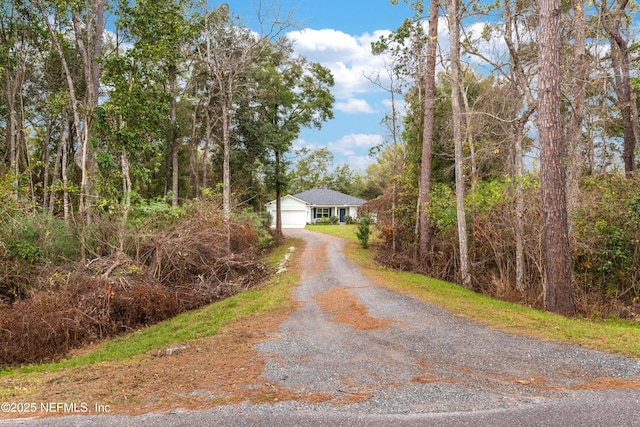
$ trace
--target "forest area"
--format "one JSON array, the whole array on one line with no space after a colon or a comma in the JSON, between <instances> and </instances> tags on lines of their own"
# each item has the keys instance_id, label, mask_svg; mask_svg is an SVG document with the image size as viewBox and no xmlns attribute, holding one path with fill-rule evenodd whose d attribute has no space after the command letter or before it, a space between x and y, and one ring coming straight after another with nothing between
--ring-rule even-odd
<instances>
[{"instance_id":1,"label":"forest area","mask_svg":"<svg viewBox=\"0 0 640 427\"><path fill-rule=\"evenodd\" d=\"M410 2L416 15L396 31L373 44L374 52L391 55L390 70L394 77L390 91L403 94L407 113L401 116L394 107L386 119L390 136L371 172L386 174L382 195L368 204L377 214L384 250L379 252L379 261L394 268L417 271L462 285L480 293L570 316L637 319L640 312L640 182L637 171L640 142L637 90L640 86L638 76L637 3L628 1L539 1L464 2L452 1Z\"/></svg>"},{"instance_id":2,"label":"forest area","mask_svg":"<svg viewBox=\"0 0 640 427\"><path fill-rule=\"evenodd\" d=\"M319 128L333 117L332 71L297 54L286 34L295 24L276 7L258 11L260 30L247 28L228 6L182 0L88 1L5 0L0 7L0 335L0 367L60 357L76 346L152 323L249 288L268 274L258 255L282 240L282 232L263 211L266 201L322 186L369 200L365 208L376 214L378 242L372 245L380 262L393 268L416 271L457 283L481 293L571 316L638 319L640 312L640 179L637 172L639 155L637 5L634 1L410 1L414 13L396 30L371 45L373 53L386 56L385 80L371 80L389 94L391 109L382 120L386 141L370 153L376 158L363 174L345 164L333 167L333 154L326 148L293 151L293 143L303 128Z\"/></svg>"}]
</instances>

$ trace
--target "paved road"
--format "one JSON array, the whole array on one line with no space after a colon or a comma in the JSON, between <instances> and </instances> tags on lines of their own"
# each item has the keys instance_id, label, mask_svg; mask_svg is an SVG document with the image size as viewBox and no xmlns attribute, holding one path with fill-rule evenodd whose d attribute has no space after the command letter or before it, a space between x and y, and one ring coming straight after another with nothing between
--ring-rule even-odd
<instances>
[{"instance_id":1,"label":"paved road","mask_svg":"<svg viewBox=\"0 0 640 427\"><path fill-rule=\"evenodd\" d=\"M362 426L405 425L470 426L481 425L508 426L640 426L640 361L570 346L544 342L496 331L455 317L434 306L379 287L369 281L343 256L341 239L301 230L290 234L306 239L307 246L302 258L303 271L301 283L295 292L301 306L269 340L259 345L259 353L266 361L263 377L266 381L307 397L302 401L279 402L271 405L240 405L216 408L209 411L179 411L135 417L111 416L12 421L11 425L59 426L76 425L125 426L148 425L177 426L208 425L248 426L261 425L297 426Z\"/></svg>"}]
</instances>

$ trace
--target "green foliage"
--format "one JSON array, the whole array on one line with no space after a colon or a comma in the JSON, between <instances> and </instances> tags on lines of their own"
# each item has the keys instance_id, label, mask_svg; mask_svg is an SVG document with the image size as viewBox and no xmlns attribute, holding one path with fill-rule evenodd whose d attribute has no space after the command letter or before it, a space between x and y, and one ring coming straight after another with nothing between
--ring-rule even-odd
<instances>
[{"instance_id":1,"label":"green foliage","mask_svg":"<svg viewBox=\"0 0 640 427\"><path fill-rule=\"evenodd\" d=\"M431 193L431 199L430 216L432 223L439 232L446 232L457 225L457 217L455 195L454 190L449 187L448 185L440 183L435 183L432 188Z\"/></svg>"},{"instance_id":2,"label":"green foliage","mask_svg":"<svg viewBox=\"0 0 640 427\"><path fill-rule=\"evenodd\" d=\"M637 262L637 257L640 252L640 219L638 212L640 189L637 179L630 180L617 175L602 175L595 178L588 178L583 183L581 208L576 211L576 238L579 243L575 256L575 268L583 288L586 292L596 292L608 298L623 298L631 302L640 295L640 285L638 278L640 267Z\"/></svg>"},{"instance_id":3,"label":"green foliage","mask_svg":"<svg viewBox=\"0 0 640 427\"><path fill-rule=\"evenodd\" d=\"M317 63L311 63L302 57L294 57L287 48L278 49L274 48L266 51L252 71L255 81L254 92L258 95L247 102L242 115L244 119L240 129L244 137L257 143L257 151L260 155L265 172L265 183L267 188L278 193L284 192L291 179L286 172L288 165L287 153L303 128L320 128L325 121L334 117L332 109L334 98L330 91L334 83L331 71Z\"/></svg>"},{"instance_id":4,"label":"green foliage","mask_svg":"<svg viewBox=\"0 0 640 427\"><path fill-rule=\"evenodd\" d=\"M30 214L12 218L4 223L0 236L0 241L4 241L4 252L6 257L32 264L60 263L64 261L75 260L78 255L78 246L72 228L61 220L45 214L35 215Z\"/></svg>"},{"instance_id":5,"label":"green foliage","mask_svg":"<svg viewBox=\"0 0 640 427\"><path fill-rule=\"evenodd\" d=\"M366 212L359 215L356 236L360 242L362 248L367 249L369 246L369 241L371 230L370 228L372 219L370 213Z\"/></svg>"},{"instance_id":6,"label":"green foliage","mask_svg":"<svg viewBox=\"0 0 640 427\"><path fill-rule=\"evenodd\" d=\"M185 213L185 207L181 206L173 207L167 200L163 199L144 200L140 200L133 206L132 213L132 221L151 221L157 223L170 223L182 217Z\"/></svg>"},{"instance_id":7,"label":"green foliage","mask_svg":"<svg viewBox=\"0 0 640 427\"><path fill-rule=\"evenodd\" d=\"M510 189L512 185L508 179L494 179L496 180L484 181L484 180L480 182L474 192L468 192L466 203L473 208L475 212L487 212L491 210L497 205L505 200L510 198Z\"/></svg>"},{"instance_id":8,"label":"green foliage","mask_svg":"<svg viewBox=\"0 0 640 427\"><path fill-rule=\"evenodd\" d=\"M269 231L271 227L271 215L267 212L263 214L256 213L253 208L249 207L236 214L235 218L246 221L251 224L253 229L258 235L258 249L266 249L272 247L274 242L273 237Z\"/></svg>"}]
</instances>

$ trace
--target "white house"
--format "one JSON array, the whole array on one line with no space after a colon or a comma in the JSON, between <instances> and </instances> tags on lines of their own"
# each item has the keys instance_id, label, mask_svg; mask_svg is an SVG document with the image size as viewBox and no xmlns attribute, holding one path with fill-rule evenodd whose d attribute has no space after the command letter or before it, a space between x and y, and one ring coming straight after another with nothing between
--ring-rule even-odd
<instances>
[{"instance_id":1,"label":"white house","mask_svg":"<svg viewBox=\"0 0 640 427\"><path fill-rule=\"evenodd\" d=\"M358 215L358 207L365 203L365 200L350 196L333 190L325 189L315 189L292 195L287 195L281 198L282 228L303 228L308 224L312 224L323 218L337 217L340 223L344 223L347 216L355 219ZM276 201L274 200L266 204L267 211L270 213L273 219L273 226L275 226L276 216Z\"/></svg>"}]
</instances>

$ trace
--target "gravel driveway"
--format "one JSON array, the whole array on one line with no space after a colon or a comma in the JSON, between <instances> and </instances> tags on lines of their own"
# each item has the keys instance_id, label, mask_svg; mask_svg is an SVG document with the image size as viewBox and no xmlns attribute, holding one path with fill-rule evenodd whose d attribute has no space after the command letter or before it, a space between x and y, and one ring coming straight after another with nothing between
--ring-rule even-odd
<instances>
[{"instance_id":1,"label":"gravel driveway","mask_svg":"<svg viewBox=\"0 0 640 427\"><path fill-rule=\"evenodd\" d=\"M264 374L267 380L297 392L330 396L332 405L339 404L341 410L383 414L470 411L495 409L542 402L548 399L562 397L575 390L600 390L632 385L640 379L640 361L566 345L545 342L496 331L451 315L437 307L374 285L352 264L345 259L342 251L343 241L326 235L302 230L289 232L308 241L303 263L305 270L297 295L302 303L300 309L282 325L279 333L259 347L268 361ZM326 295L349 296L367 310L358 312L364 321L335 319L322 305Z\"/></svg>"},{"instance_id":2,"label":"gravel driveway","mask_svg":"<svg viewBox=\"0 0 640 427\"><path fill-rule=\"evenodd\" d=\"M83 425L281 425L514 425L601 425L640 426L640 361L572 346L545 342L500 332L455 317L433 305L376 286L345 258L342 251L344 243L341 239L304 230L287 232L308 242L301 264L303 268L301 284L296 291L301 306L268 340L259 345L259 353L265 360L264 380L306 396L305 402L293 401L256 405L246 404L216 408L210 411L147 415L142 417L96 417L83 419Z\"/></svg>"}]
</instances>

